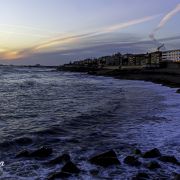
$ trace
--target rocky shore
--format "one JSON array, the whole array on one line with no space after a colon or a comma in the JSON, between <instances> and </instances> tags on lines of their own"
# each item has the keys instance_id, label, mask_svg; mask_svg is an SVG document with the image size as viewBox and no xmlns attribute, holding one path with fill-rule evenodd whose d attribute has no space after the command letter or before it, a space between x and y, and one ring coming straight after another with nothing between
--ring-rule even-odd
<instances>
[{"instance_id":1,"label":"rocky shore","mask_svg":"<svg viewBox=\"0 0 180 180\"><path fill-rule=\"evenodd\" d=\"M73 66L65 67L61 66L61 67L56 70L58 70L62 71L81 72L85 72L91 75L106 76L108 76L120 79L133 80L139 80L148 81L164 85L169 87L176 88L180 88L180 71L179 69L174 70L163 68L165 69L127 69L123 70L119 69L101 68L102 69L94 68L90 68L86 67L86 68L78 66ZM180 91L180 89L176 92L179 93Z\"/></svg>"},{"instance_id":2,"label":"rocky shore","mask_svg":"<svg viewBox=\"0 0 180 180\"><path fill-rule=\"evenodd\" d=\"M157 83L170 87L176 88L180 88L180 73L173 72L163 71L157 69L155 70L122 70L104 71L98 71L93 74L99 75L110 76L120 79L135 80L139 80L150 81L156 83Z\"/></svg>"},{"instance_id":3,"label":"rocky shore","mask_svg":"<svg viewBox=\"0 0 180 180\"><path fill-rule=\"evenodd\" d=\"M52 167L57 165L61 165L61 168L57 171L51 172L47 177L48 180L62 179L66 179L70 177L78 178L81 173L89 173L95 178L99 175L99 170L103 168L105 171L111 168L132 167L137 168L137 173L130 179L135 180L158 179L169 179L180 180L180 175L176 172L172 172L168 177L162 173L164 168L168 165L169 166L175 166L180 167L180 163L175 156L171 155L165 155L161 153L159 149L155 148L142 153L140 149L134 149L131 154L127 154L126 158L121 158L120 152L117 154L116 150L111 150L93 156L86 159L87 163L94 165L94 169L90 170L90 172L85 172L78 164L74 163L71 157L68 153L59 155L53 158L53 149L48 147L42 147L33 151L25 150L21 152L17 153L16 158L34 159L42 162L45 166ZM45 160L49 158L50 156L51 160Z\"/></svg>"}]
</instances>

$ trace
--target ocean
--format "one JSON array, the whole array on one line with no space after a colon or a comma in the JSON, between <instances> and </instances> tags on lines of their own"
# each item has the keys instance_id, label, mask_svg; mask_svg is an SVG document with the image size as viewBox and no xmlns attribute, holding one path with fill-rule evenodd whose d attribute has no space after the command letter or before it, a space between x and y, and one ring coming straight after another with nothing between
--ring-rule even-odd
<instances>
[{"instance_id":1,"label":"ocean","mask_svg":"<svg viewBox=\"0 0 180 180\"><path fill-rule=\"evenodd\" d=\"M171 88L148 82L141 81L121 80L109 77L93 76L82 73L58 72L56 70L45 68L31 68L15 67L0 67L0 162L4 164L0 168L0 179L5 180L22 180L44 180L52 172L58 171L62 167L62 163L54 166L47 166L46 162L64 153L68 153L71 156L72 160L82 171L78 177L70 177L70 179L130 179L141 170L147 172L153 177L157 177L171 179L172 173L180 173L180 171L176 165L170 164L161 164L162 168L156 171L149 171L143 166L139 168L133 167L123 164L123 160L128 155L132 153L133 149L139 148L144 152L153 148L158 148L162 154L174 155L180 161L180 95L176 93L176 88ZM91 164L87 161L90 157L109 150L112 149L117 153L119 159L122 163L119 167L113 167L105 169ZM25 149L32 151L43 146L53 148L53 154L45 159L23 158L15 158L16 154ZM91 172L95 169L99 172L95 175Z\"/></svg>"}]
</instances>

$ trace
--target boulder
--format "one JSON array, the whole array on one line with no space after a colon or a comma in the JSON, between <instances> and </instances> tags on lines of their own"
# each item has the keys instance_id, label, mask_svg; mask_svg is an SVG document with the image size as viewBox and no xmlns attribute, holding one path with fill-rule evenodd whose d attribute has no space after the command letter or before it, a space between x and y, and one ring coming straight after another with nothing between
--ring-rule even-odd
<instances>
[{"instance_id":1,"label":"boulder","mask_svg":"<svg viewBox=\"0 0 180 180\"><path fill-rule=\"evenodd\" d=\"M47 164L51 165L55 165L61 163L70 161L70 157L69 154L65 154L61 155L57 157L54 159L50 160Z\"/></svg>"},{"instance_id":2,"label":"boulder","mask_svg":"<svg viewBox=\"0 0 180 180\"><path fill-rule=\"evenodd\" d=\"M116 153L112 150L109 151L104 153L93 157L90 159L88 160L93 164L95 164L103 167L107 167L113 165L120 165L120 162L117 157Z\"/></svg>"},{"instance_id":3,"label":"boulder","mask_svg":"<svg viewBox=\"0 0 180 180\"><path fill-rule=\"evenodd\" d=\"M51 174L46 178L49 180L54 180L59 178L60 179L67 178L71 176L72 175L78 175L80 173L80 169L73 163L70 161L64 165L61 170L62 171L56 172L55 172Z\"/></svg>"},{"instance_id":4,"label":"boulder","mask_svg":"<svg viewBox=\"0 0 180 180\"><path fill-rule=\"evenodd\" d=\"M29 154L31 155L28 156L32 157L43 158L47 157L51 155L53 151L52 148L41 147L41 148L36 150Z\"/></svg>"},{"instance_id":5,"label":"boulder","mask_svg":"<svg viewBox=\"0 0 180 180\"><path fill-rule=\"evenodd\" d=\"M30 151L24 150L20 152L16 155L16 158L27 157L29 157L30 153L28 152Z\"/></svg>"},{"instance_id":6,"label":"boulder","mask_svg":"<svg viewBox=\"0 0 180 180\"><path fill-rule=\"evenodd\" d=\"M138 155L142 154L141 150L137 149L135 149L134 152L134 154Z\"/></svg>"},{"instance_id":7,"label":"boulder","mask_svg":"<svg viewBox=\"0 0 180 180\"><path fill-rule=\"evenodd\" d=\"M90 170L91 175L93 176L97 176L99 172L98 170L94 169L92 170Z\"/></svg>"},{"instance_id":8,"label":"boulder","mask_svg":"<svg viewBox=\"0 0 180 180\"><path fill-rule=\"evenodd\" d=\"M179 88L176 92L176 93L180 93L180 89Z\"/></svg>"},{"instance_id":9,"label":"boulder","mask_svg":"<svg viewBox=\"0 0 180 180\"><path fill-rule=\"evenodd\" d=\"M148 169L153 170L157 169L161 167L158 162L154 161L153 161L149 163L148 162L147 167Z\"/></svg>"},{"instance_id":10,"label":"boulder","mask_svg":"<svg viewBox=\"0 0 180 180\"><path fill-rule=\"evenodd\" d=\"M47 177L47 180L54 180L59 179L68 178L69 176L69 174L64 173L60 171L59 172L55 172L51 174Z\"/></svg>"},{"instance_id":11,"label":"boulder","mask_svg":"<svg viewBox=\"0 0 180 180\"><path fill-rule=\"evenodd\" d=\"M161 155L160 151L156 148L153 149L148 151L144 153L143 158L154 158L162 156Z\"/></svg>"},{"instance_id":12,"label":"boulder","mask_svg":"<svg viewBox=\"0 0 180 180\"><path fill-rule=\"evenodd\" d=\"M172 156L162 156L158 159L163 162L168 162L173 164L180 165L180 161L179 163L177 159L175 158L177 157Z\"/></svg>"},{"instance_id":13,"label":"boulder","mask_svg":"<svg viewBox=\"0 0 180 180\"><path fill-rule=\"evenodd\" d=\"M148 174L144 172L142 172L138 173L134 178L131 179L134 180L144 180L149 179L149 175Z\"/></svg>"},{"instance_id":14,"label":"boulder","mask_svg":"<svg viewBox=\"0 0 180 180\"><path fill-rule=\"evenodd\" d=\"M176 174L174 180L180 180L180 174Z\"/></svg>"},{"instance_id":15,"label":"boulder","mask_svg":"<svg viewBox=\"0 0 180 180\"><path fill-rule=\"evenodd\" d=\"M141 164L140 160L139 162L138 159L136 157L132 156L128 156L124 159L124 163L129 165L132 166L140 166Z\"/></svg>"},{"instance_id":16,"label":"boulder","mask_svg":"<svg viewBox=\"0 0 180 180\"><path fill-rule=\"evenodd\" d=\"M61 170L63 173L72 174L79 174L80 173L80 169L72 162L70 161L64 165Z\"/></svg>"}]
</instances>

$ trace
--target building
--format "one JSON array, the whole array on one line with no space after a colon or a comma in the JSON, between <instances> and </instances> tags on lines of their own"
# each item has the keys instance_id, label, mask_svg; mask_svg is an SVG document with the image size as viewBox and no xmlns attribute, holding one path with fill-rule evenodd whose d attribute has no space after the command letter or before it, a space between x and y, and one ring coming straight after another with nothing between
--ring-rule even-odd
<instances>
[{"instance_id":1,"label":"building","mask_svg":"<svg viewBox=\"0 0 180 180\"><path fill-rule=\"evenodd\" d=\"M146 63L149 56L148 52L147 54L126 54L122 56L121 70L122 69L141 69L145 67L146 67Z\"/></svg>"},{"instance_id":2,"label":"building","mask_svg":"<svg viewBox=\"0 0 180 180\"><path fill-rule=\"evenodd\" d=\"M178 50L172 50L166 51L162 53L162 60L165 61L169 61L180 62L180 49Z\"/></svg>"},{"instance_id":3,"label":"building","mask_svg":"<svg viewBox=\"0 0 180 180\"><path fill-rule=\"evenodd\" d=\"M155 51L157 52L153 52L149 53L149 58L147 60L146 67L153 67L151 68L155 67L155 68L160 66L160 64L162 61L162 52L160 51Z\"/></svg>"},{"instance_id":4,"label":"building","mask_svg":"<svg viewBox=\"0 0 180 180\"><path fill-rule=\"evenodd\" d=\"M149 55L147 54L136 54L134 57L134 61L136 66L140 66L145 67L146 65L147 60L148 62Z\"/></svg>"},{"instance_id":5,"label":"building","mask_svg":"<svg viewBox=\"0 0 180 180\"><path fill-rule=\"evenodd\" d=\"M122 56L122 60L121 65L123 66L127 66L131 63L128 62L132 60L132 58L133 54L125 54Z\"/></svg>"},{"instance_id":6,"label":"building","mask_svg":"<svg viewBox=\"0 0 180 180\"><path fill-rule=\"evenodd\" d=\"M112 56L113 60L113 64L116 66L120 66L122 63L122 57L121 53L116 53L118 54L115 54Z\"/></svg>"}]
</instances>

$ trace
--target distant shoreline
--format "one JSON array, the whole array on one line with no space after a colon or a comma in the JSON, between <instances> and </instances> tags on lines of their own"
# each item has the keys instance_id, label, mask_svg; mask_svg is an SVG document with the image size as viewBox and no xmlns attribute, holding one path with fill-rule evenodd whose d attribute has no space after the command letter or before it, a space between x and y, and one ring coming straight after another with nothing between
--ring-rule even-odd
<instances>
[{"instance_id":1,"label":"distant shoreline","mask_svg":"<svg viewBox=\"0 0 180 180\"><path fill-rule=\"evenodd\" d=\"M167 69L151 69L147 70L143 69L136 70L130 69L126 70L116 69L115 70L111 69L99 69L83 68L67 67L69 68L61 66L62 67L57 69L61 71L80 72L84 72L91 75L102 76L106 76L113 77L117 79L135 80L139 80L148 81L166 86L173 88L180 88L180 71L171 71Z\"/></svg>"},{"instance_id":2,"label":"distant shoreline","mask_svg":"<svg viewBox=\"0 0 180 180\"><path fill-rule=\"evenodd\" d=\"M21 66L15 65L17 66L5 65L1 65L0 67L16 67L35 68L52 68L57 69L57 71L77 72L83 72L91 75L100 76L105 76L112 77L118 79L134 80L138 80L147 81L173 88L180 88L180 69L156 68L152 69L123 69L125 70L120 69L102 68L100 69L87 67L73 66L47 66L29 65L25 65Z\"/></svg>"},{"instance_id":3,"label":"distant shoreline","mask_svg":"<svg viewBox=\"0 0 180 180\"><path fill-rule=\"evenodd\" d=\"M163 72L156 70L152 71L154 70L144 71L140 70L136 71L120 71L122 70L116 71L115 70L111 72L97 72L97 75L111 76L112 77L119 79L135 80L139 80L148 81L166 86L173 88L180 88L180 74L173 73Z\"/></svg>"}]
</instances>

